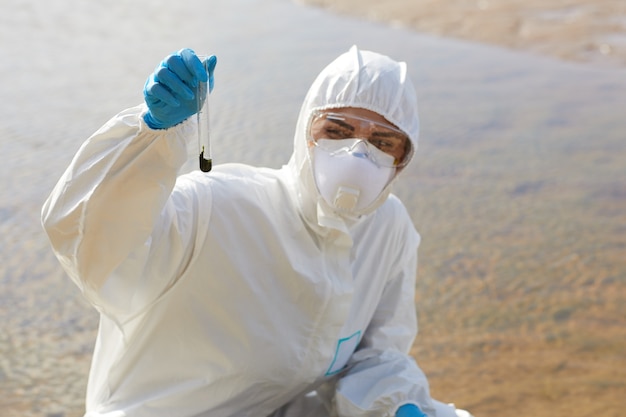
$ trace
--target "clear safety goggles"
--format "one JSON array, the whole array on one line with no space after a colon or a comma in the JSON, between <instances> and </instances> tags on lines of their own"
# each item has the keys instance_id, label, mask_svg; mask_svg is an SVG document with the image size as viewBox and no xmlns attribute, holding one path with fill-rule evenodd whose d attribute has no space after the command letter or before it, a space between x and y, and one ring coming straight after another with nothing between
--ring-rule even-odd
<instances>
[{"instance_id":1,"label":"clear safety goggles","mask_svg":"<svg viewBox=\"0 0 626 417\"><path fill-rule=\"evenodd\" d=\"M359 139L367 144L368 157L374 161L378 166L399 168L404 166L410 161L413 151L410 140L406 134L392 125L356 116L340 113L320 111L314 113L310 126L308 138L316 146L323 147L332 152L346 151L353 152L350 148L343 149L341 143L352 143L343 139ZM333 141L341 141L334 144Z\"/></svg>"}]
</instances>

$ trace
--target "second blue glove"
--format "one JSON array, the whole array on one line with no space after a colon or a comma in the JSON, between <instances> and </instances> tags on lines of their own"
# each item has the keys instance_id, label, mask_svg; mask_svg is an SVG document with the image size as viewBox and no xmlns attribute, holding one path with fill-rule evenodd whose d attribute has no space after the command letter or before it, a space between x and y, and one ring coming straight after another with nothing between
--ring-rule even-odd
<instances>
[{"instance_id":1,"label":"second blue glove","mask_svg":"<svg viewBox=\"0 0 626 417\"><path fill-rule=\"evenodd\" d=\"M144 87L144 98L149 110L144 117L146 124L153 129L166 129L184 121L199 110L196 95L200 82L209 82L209 91L213 90L213 74L217 61L215 56L210 56L205 62L201 62L197 55L190 49L183 49L170 55L164 59L147 80Z\"/></svg>"},{"instance_id":2,"label":"second blue glove","mask_svg":"<svg viewBox=\"0 0 626 417\"><path fill-rule=\"evenodd\" d=\"M427 417L427 415L421 411L419 407L413 404L406 404L398 408L396 412L395 417Z\"/></svg>"}]
</instances>

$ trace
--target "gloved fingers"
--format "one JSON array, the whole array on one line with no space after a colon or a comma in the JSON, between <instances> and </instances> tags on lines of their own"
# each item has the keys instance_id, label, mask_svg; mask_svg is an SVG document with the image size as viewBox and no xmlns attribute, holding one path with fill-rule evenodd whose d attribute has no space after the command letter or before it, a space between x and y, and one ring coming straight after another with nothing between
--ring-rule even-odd
<instances>
[{"instance_id":1,"label":"gloved fingers","mask_svg":"<svg viewBox=\"0 0 626 417\"><path fill-rule=\"evenodd\" d=\"M209 92L213 91L214 85L214 72L216 65L217 61L217 57L214 55L212 55L207 58L202 63L208 74Z\"/></svg>"},{"instance_id":2,"label":"gloved fingers","mask_svg":"<svg viewBox=\"0 0 626 417\"><path fill-rule=\"evenodd\" d=\"M414 404L409 403L401 406L396 412L395 417L427 417L418 406Z\"/></svg>"},{"instance_id":3,"label":"gloved fingers","mask_svg":"<svg viewBox=\"0 0 626 417\"><path fill-rule=\"evenodd\" d=\"M172 93L153 77L150 77L146 83L144 90L144 96L147 102L152 103L156 103L160 101L164 103L173 107L180 107L180 102Z\"/></svg>"},{"instance_id":4,"label":"gloved fingers","mask_svg":"<svg viewBox=\"0 0 626 417\"><path fill-rule=\"evenodd\" d=\"M198 79L192 74L183 61L183 58L179 55L174 54L168 57L162 64L166 67L182 81L191 89L195 89L198 84Z\"/></svg>"},{"instance_id":5,"label":"gloved fingers","mask_svg":"<svg viewBox=\"0 0 626 417\"><path fill-rule=\"evenodd\" d=\"M193 79L193 87L197 86L199 82L206 82L208 78L205 68L200 60L193 50L185 48L178 52L182 62Z\"/></svg>"},{"instance_id":6,"label":"gloved fingers","mask_svg":"<svg viewBox=\"0 0 626 417\"><path fill-rule=\"evenodd\" d=\"M213 87L212 75L217 61L214 56L201 60L191 49L185 48L165 58L154 71L144 85L144 93L145 101L148 107L148 111L144 117L146 124L153 129L165 129L184 121L201 107L206 93L206 84L201 84L209 81L209 89ZM195 100L198 92L203 100Z\"/></svg>"},{"instance_id":7,"label":"gloved fingers","mask_svg":"<svg viewBox=\"0 0 626 417\"><path fill-rule=\"evenodd\" d=\"M162 66L157 69L154 75L157 82L170 91L173 96L185 100L192 100L195 96L194 91L175 73L170 68L165 66Z\"/></svg>"}]
</instances>

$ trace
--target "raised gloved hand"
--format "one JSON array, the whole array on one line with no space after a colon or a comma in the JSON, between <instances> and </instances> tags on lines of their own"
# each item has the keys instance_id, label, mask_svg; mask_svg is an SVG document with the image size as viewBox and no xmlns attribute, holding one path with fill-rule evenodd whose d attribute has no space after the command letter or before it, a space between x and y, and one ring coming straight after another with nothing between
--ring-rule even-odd
<instances>
[{"instance_id":1,"label":"raised gloved hand","mask_svg":"<svg viewBox=\"0 0 626 417\"><path fill-rule=\"evenodd\" d=\"M427 415L421 411L419 407L413 404L405 404L398 408L396 412L395 417L427 417Z\"/></svg>"},{"instance_id":2,"label":"raised gloved hand","mask_svg":"<svg viewBox=\"0 0 626 417\"><path fill-rule=\"evenodd\" d=\"M182 122L199 110L199 104L196 97L199 84L208 81L210 92L213 88L213 75L217 60L215 56L209 56L203 63L191 49L183 49L165 58L148 78L144 87L144 97L149 111L144 115L144 120L148 126L154 129L165 129Z\"/></svg>"}]
</instances>

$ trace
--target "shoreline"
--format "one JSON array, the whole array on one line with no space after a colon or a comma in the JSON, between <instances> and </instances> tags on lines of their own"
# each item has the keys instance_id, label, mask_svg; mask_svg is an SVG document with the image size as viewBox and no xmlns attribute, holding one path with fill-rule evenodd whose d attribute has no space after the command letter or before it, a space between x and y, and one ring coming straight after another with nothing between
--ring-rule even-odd
<instances>
[{"instance_id":1,"label":"shoreline","mask_svg":"<svg viewBox=\"0 0 626 417\"><path fill-rule=\"evenodd\" d=\"M325 8L332 12L383 23L431 35L482 43L554 58L561 60L588 64L598 68L626 69L626 3L618 4L609 0L599 0L591 5L581 0L550 0L546 2L539 0L502 0L497 2L488 0L453 0L449 1L425 0L392 0L382 3L375 0L295 0L304 5Z\"/></svg>"}]
</instances>

